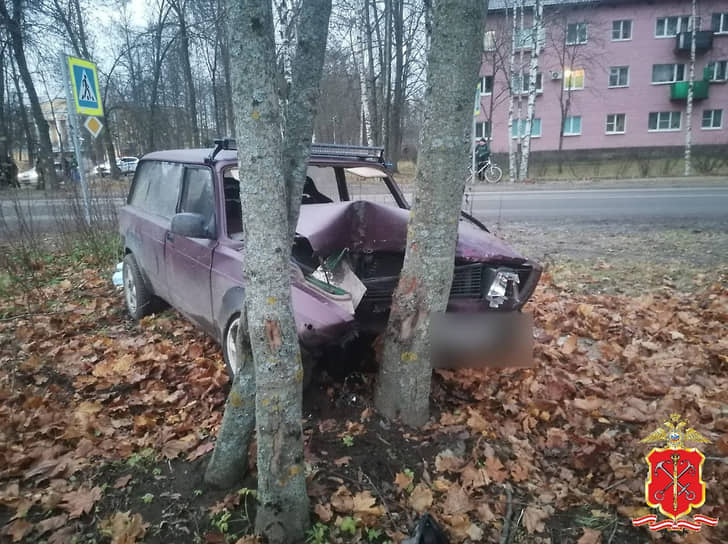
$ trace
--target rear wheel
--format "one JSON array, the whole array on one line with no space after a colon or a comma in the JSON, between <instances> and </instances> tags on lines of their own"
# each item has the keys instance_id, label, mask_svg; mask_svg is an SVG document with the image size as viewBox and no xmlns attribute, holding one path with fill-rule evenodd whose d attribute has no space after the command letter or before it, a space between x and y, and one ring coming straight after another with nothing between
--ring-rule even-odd
<instances>
[{"instance_id":1,"label":"rear wheel","mask_svg":"<svg viewBox=\"0 0 728 544\"><path fill-rule=\"evenodd\" d=\"M237 365L237 347L236 340L241 321L238 313L230 321L223 336L222 346L223 356L230 378L233 379L238 370ZM301 356L304 373L303 378L303 389L305 390L310 384L317 361L310 352L301 345ZM244 361L243 364L248 364L248 361Z\"/></svg>"},{"instance_id":2,"label":"rear wheel","mask_svg":"<svg viewBox=\"0 0 728 544\"><path fill-rule=\"evenodd\" d=\"M131 317L137 320L152 312L153 295L147 287L141 274L136 261L133 255L130 253L124 257L122 269L122 277L125 300L128 311Z\"/></svg>"}]
</instances>

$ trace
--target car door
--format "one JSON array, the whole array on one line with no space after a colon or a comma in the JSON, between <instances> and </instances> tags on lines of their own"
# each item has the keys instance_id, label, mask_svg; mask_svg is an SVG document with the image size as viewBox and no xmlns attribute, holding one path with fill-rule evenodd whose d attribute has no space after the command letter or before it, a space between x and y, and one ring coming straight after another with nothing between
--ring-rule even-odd
<instances>
[{"instance_id":1,"label":"car door","mask_svg":"<svg viewBox=\"0 0 728 544\"><path fill-rule=\"evenodd\" d=\"M214 333L212 313L211 288L210 284L213 253L217 243L217 223L215 213L215 196L212 171L209 167L195 166L187 166L184 170L184 178L178 211L196 213L202 215L209 234L209 238L192 238L178 235L171 232L167 233L165 254L170 303L209 332Z\"/></svg>"},{"instance_id":2,"label":"car door","mask_svg":"<svg viewBox=\"0 0 728 544\"><path fill-rule=\"evenodd\" d=\"M167 280L165 257L165 249L166 239L172 217L176 211L183 173L183 168L181 164L158 161L143 161L136 175L129 200L129 204L133 211L134 218L125 229L126 245L131 248L144 276L155 294L166 301L170 301Z\"/></svg>"}]
</instances>

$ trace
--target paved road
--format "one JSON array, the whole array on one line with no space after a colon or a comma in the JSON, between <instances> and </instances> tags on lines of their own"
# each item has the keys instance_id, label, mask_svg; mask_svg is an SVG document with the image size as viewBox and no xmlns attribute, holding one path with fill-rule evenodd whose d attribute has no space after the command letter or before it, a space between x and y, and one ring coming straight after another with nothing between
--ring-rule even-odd
<instances>
[{"instance_id":1,"label":"paved road","mask_svg":"<svg viewBox=\"0 0 728 544\"><path fill-rule=\"evenodd\" d=\"M728 222L728 186L705 186L701 187L666 187L550 190L546 189L530 190L474 192L471 197L473 214L487 224L519 222L552 225L563 223L607 223L675 224L681 222L721 223ZM23 201L21 205L25 216L31 208L36 228L52 229L54 213L58 213L62 205L57 201L37 199ZM13 202L0 201L0 210L9 227L14 229L17 225ZM121 205L122 200L109 200L99 203L104 208L112 204ZM72 206L66 205L66 213L70 215ZM376 200L378 195L367 195ZM382 195L381 201L389 200Z\"/></svg>"},{"instance_id":2,"label":"paved road","mask_svg":"<svg viewBox=\"0 0 728 544\"><path fill-rule=\"evenodd\" d=\"M577 222L594 222L627 221L637 223L666 223L683 220L714 221L719 222L728 221L728 187L714 187L665 187L561 190L530 190L490 192L475 192L472 196L472 211L475 216L489 223L494 221L509 222L556 223L560 221Z\"/></svg>"}]
</instances>

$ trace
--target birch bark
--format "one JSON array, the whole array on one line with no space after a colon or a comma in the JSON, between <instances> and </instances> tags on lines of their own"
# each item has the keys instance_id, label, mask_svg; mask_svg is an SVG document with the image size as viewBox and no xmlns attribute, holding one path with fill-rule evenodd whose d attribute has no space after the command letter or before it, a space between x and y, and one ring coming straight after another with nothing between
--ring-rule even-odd
<instances>
[{"instance_id":1,"label":"birch bark","mask_svg":"<svg viewBox=\"0 0 728 544\"><path fill-rule=\"evenodd\" d=\"M536 95L537 91L537 79L539 64L539 58L542 45L541 41L543 13L543 9L542 0L535 0L533 21L532 24L532 47L530 61L529 84L525 131L521 153L521 162L519 170L519 181L527 180L529 161L532 125L534 116Z\"/></svg>"},{"instance_id":2,"label":"birch bark","mask_svg":"<svg viewBox=\"0 0 728 544\"><path fill-rule=\"evenodd\" d=\"M684 175L688 177L691 173L691 158L692 136L692 125L694 93L695 75L696 45L696 35L697 27L696 23L697 11L697 0L692 0L691 13L691 45L690 56L689 79L686 110L686 129L684 159Z\"/></svg>"},{"instance_id":3,"label":"birch bark","mask_svg":"<svg viewBox=\"0 0 728 544\"><path fill-rule=\"evenodd\" d=\"M515 65L516 45L517 23L517 5L513 6L512 13L511 53L510 51L508 84L509 90L508 117L508 132L507 136L508 140L509 160L509 177L511 182L515 182L517 178L516 155L513 136L515 95L514 91L515 77Z\"/></svg>"},{"instance_id":4,"label":"birch bark","mask_svg":"<svg viewBox=\"0 0 728 544\"><path fill-rule=\"evenodd\" d=\"M376 407L388 418L400 417L406 425L421 425L428 420L431 371L429 332L431 313L445 311L451 286L459 216L465 181L462 176L453 175L452 164L464 164L468 159L471 122L472 92L477 80L483 25L488 3L477 0L432 1L432 44L428 56L425 117L420 137L419 157L416 174L414 202L408 228L407 248L399 282L394 294L375 394Z\"/></svg>"}]
</instances>

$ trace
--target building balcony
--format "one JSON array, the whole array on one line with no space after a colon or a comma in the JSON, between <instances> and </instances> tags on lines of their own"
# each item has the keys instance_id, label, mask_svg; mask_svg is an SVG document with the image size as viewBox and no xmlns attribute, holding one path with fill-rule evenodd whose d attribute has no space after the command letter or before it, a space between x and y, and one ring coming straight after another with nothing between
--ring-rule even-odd
<instances>
[{"instance_id":1,"label":"building balcony","mask_svg":"<svg viewBox=\"0 0 728 544\"><path fill-rule=\"evenodd\" d=\"M689 88L689 81L674 82L670 86L670 100L687 100ZM695 80L693 88L693 100L700 100L707 99L709 94L709 82L702 80Z\"/></svg>"},{"instance_id":2,"label":"building balcony","mask_svg":"<svg viewBox=\"0 0 728 544\"><path fill-rule=\"evenodd\" d=\"M713 31L697 31L695 40L696 42L696 53L702 53L711 49L713 40ZM676 39L675 52L680 53L690 53L691 49L692 32L682 32L677 34Z\"/></svg>"}]
</instances>

